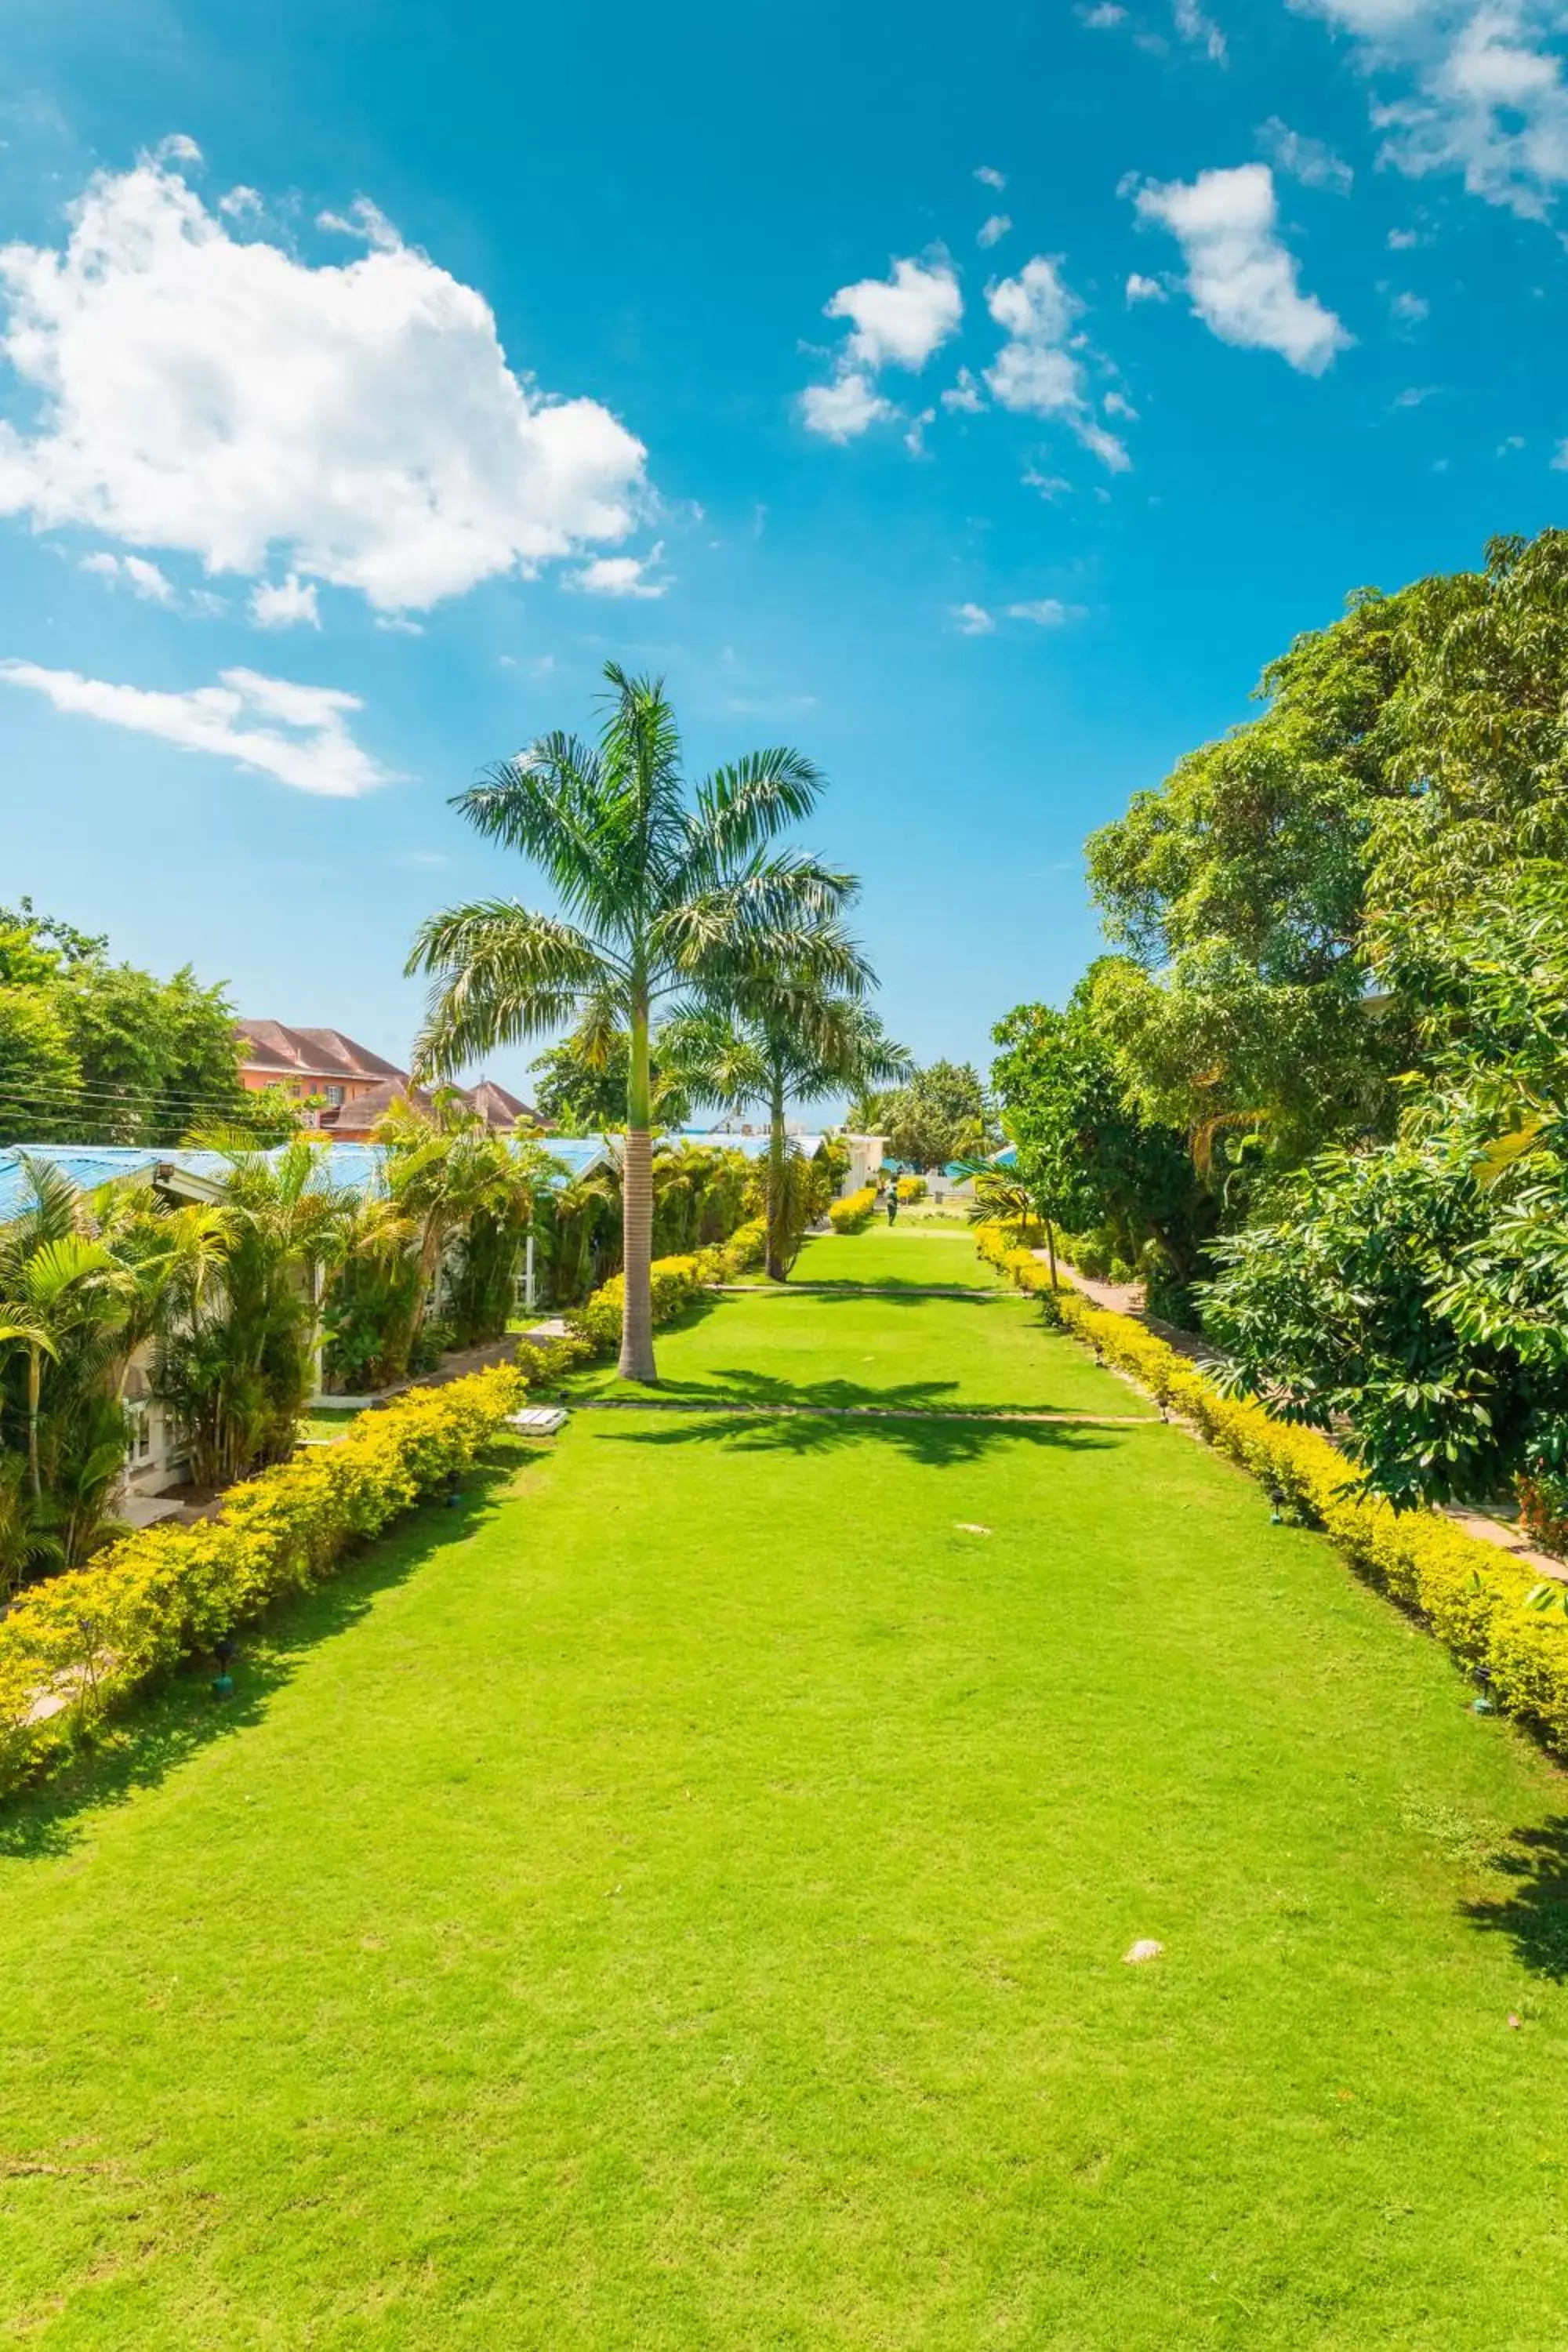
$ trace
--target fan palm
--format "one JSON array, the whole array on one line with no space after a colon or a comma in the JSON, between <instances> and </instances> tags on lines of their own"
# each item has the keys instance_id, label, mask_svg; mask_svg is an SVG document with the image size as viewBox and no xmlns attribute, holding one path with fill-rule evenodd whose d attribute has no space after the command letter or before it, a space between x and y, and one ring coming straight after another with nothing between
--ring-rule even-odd
<instances>
[{"instance_id":1,"label":"fan palm","mask_svg":"<svg viewBox=\"0 0 1568 2352\"><path fill-rule=\"evenodd\" d=\"M731 1007L672 1025L665 1044L672 1067L695 1096L736 1112L753 1102L766 1104L770 1125L767 1204L767 1274L772 1280L787 1279L789 1260L786 1108L790 1098L808 1100L834 1091L901 1082L913 1066L907 1050L888 1037L876 1015L843 991L826 986L809 971L766 987L741 991ZM844 943L862 986L873 978L863 961Z\"/></svg>"},{"instance_id":2,"label":"fan palm","mask_svg":"<svg viewBox=\"0 0 1568 2352\"><path fill-rule=\"evenodd\" d=\"M606 717L596 747L561 732L544 736L455 803L481 834L532 858L554 889L563 913L552 916L500 898L458 907L430 919L417 933L407 968L434 979L429 1013L416 1053L421 1074L449 1076L500 1045L526 1042L573 1022L589 1051L608 1054L619 1032L630 1039L626 1168L623 1193L625 1299L619 1369L623 1378L655 1381L649 1274L652 1229L650 1030L658 1007L672 1000L700 1003L808 959L813 940L854 895L853 879L802 852L771 849L778 835L814 809L824 783L813 762L787 748L751 753L689 788L683 775L678 727L660 682L634 677L609 663Z\"/></svg>"}]
</instances>

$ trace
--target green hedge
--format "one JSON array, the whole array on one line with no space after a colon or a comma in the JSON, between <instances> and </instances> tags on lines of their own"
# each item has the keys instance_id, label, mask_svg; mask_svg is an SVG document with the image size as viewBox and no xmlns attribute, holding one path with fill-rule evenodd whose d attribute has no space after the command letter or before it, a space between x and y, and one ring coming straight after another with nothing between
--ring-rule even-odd
<instances>
[{"instance_id":1,"label":"green hedge","mask_svg":"<svg viewBox=\"0 0 1568 2352\"><path fill-rule=\"evenodd\" d=\"M1367 1492L1360 1474L1322 1433L1277 1421L1255 1402L1226 1397L1196 1366L1131 1318L1094 1307L1079 1294L1064 1290L1058 1297L1065 1324L1107 1361L1133 1376L1166 1411L1174 1411L1210 1444L1251 1473L1291 1517L1321 1529L1361 1572L1422 1616L1457 1657L1486 1677L1497 1704L1533 1726L1556 1754L1568 1759L1568 1622L1529 1605L1540 1581L1525 1564L1429 1510L1401 1512ZM980 1254L1027 1291L1046 1290L1049 1274L1005 1226L991 1225L975 1231Z\"/></svg>"},{"instance_id":2,"label":"green hedge","mask_svg":"<svg viewBox=\"0 0 1568 2352\"><path fill-rule=\"evenodd\" d=\"M307 1452L233 1488L216 1517L193 1525L167 1524L132 1534L108 1547L85 1567L27 1589L0 1621L0 1795L45 1772L65 1757L90 1727L184 1657L205 1652L284 1594L303 1590L329 1576L344 1557L467 1468L523 1400L531 1378L552 1375L559 1362L546 1353L528 1368L500 1366L438 1388L411 1391L391 1406L362 1415L341 1442Z\"/></svg>"}]
</instances>

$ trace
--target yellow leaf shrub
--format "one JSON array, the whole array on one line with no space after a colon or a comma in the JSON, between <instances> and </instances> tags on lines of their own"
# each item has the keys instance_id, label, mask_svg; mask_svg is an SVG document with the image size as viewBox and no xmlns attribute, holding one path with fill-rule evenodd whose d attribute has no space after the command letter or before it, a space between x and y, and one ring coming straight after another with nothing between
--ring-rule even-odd
<instances>
[{"instance_id":1,"label":"yellow leaf shrub","mask_svg":"<svg viewBox=\"0 0 1568 2352\"><path fill-rule=\"evenodd\" d=\"M762 1262L766 1251L766 1223L755 1219L738 1228L726 1243L710 1245L695 1253L656 1259L650 1268L653 1325L657 1328L675 1318L709 1288L731 1280ZM619 1347L621 1338L625 1277L617 1275L595 1290L582 1307L570 1312L566 1318L572 1336L597 1355Z\"/></svg>"},{"instance_id":2,"label":"yellow leaf shrub","mask_svg":"<svg viewBox=\"0 0 1568 2352\"><path fill-rule=\"evenodd\" d=\"M1058 1297L1066 1326L1254 1476L1289 1515L1321 1528L1359 1571L1423 1617L1447 1646L1472 1670L1484 1670L1497 1703L1533 1726L1558 1754L1568 1757L1568 1624L1560 1613L1544 1615L1525 1605L1539 1579L1522 1563L1431 1511L1399 1512L1366 1491L1363 1476L1322 1433L1278 1422L1257 1402L1226 1397L1201 1370L1129 1317L1097 1307L1078 1293L1064 1289ZM986 1225L975 1232L980 1255L1026 1291L1048 1286L1047 1270L1002 1225Z\"/></svg>"},{"instance_id":3,"label":"yellow leaf shrub","mask_svg":"<svg viewBox=\"0 0 1568 2352\"><path fill-rule=\"evenodd\" d=\"M88 1566L28 1588L0 1620L0 1795L37 1776L68 1751L86 1727L185 1655L205 1651L278 1598L321 1580L351 1549L369 1539L470 1464L527 1393L529 1372L504 1364L438 1388L414 1389L386 1408L363 1415L340 1443L307 1452L232 1489L216 1518L190 1526L171 1523L134 1533L103 1549Z\"/></svg>"},{"instance_id":4,"label":"yellow leaf shrub","mask_svg":"<svg viewBox=\"0 0 1568 2352\"><path fill-rule=\"evenodd\" d=\"M866 1187L832 1203L828 1211L829 1223L836 1234L849 1234L864 1230L877 1208L878 1195L875 1188Z\"/></svg>"}]
</instances>

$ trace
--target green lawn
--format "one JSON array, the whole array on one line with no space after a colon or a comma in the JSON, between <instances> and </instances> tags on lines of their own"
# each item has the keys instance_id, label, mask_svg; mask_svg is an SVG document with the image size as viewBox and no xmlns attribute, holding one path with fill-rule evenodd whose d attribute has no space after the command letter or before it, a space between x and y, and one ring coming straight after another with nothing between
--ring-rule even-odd
<instances>
[{"instance_id":1,"label":"green lawn","mask_svg":"<svg viewBox=\"0 0 1568 2352\"><path fill-rule=\"evenodd\" d=\"M999 1292L970 1299L858 1293L847 1287L826 1294L744 1295L701 1310L657 1336L658 1391L629 1390L610 1367L597 1367L567 1383L569 1395L608 1397L656 1393L668 1399L797 1405L896 1407L910 1412L994 1409L1146 1415L1154 1410L1135 1390L1096 1364L1079 1344L1041 1329L1039 1308L1018 1297ZM854 1241L828 1245L852 1252Z\"/></svg>"},{"instance_id":2,"label":"green lawn","mask_svg":"<svg viewBox=\"0 0 1568 2352\"><path fill-rule=\"evenodd\" d=\"M579 1413L553 1450L513 1445L458 1512L436 1507L244 1648L228 1708L195 1675L170 1691L97 1778L5 1816L0 1849L0 2342L114 2352L419 2347L440 2352L1183 2352L1201 2348L1562 2352L1568 2285L1564 1783L1517 1735L1473 1714L1444 1654L1305 1533L1270 1527L1259 1490L1174 1429ZM1070 1368L1012 1301L882 1309L965 1389L1015 1388L1037 1348L1040 1389L1066 1392ZM830 1378L872 1302L737 1301L663 1342L668 1364L730 1332L760 1361L769 1316L816 1316ZM1167 1948L1148 1968L1121 1964L1138 1937ZM903 1383L910 1362L879 1355L869 1379Z\"/></svg>"},{"instance_id":3,"label":"green lawn","mask_svg":"<svg viewBox=\"0 0 1568 2352\"><path fill-rule=\"evenodd\" d=\"M794 1283L905 1287L934 1286L986 1291L998 1286L994 1272L977 1257L970 1233L902 1224L889 1230L882 1219L862 1234L810 1236L805 1243L791 1276Z\"/></svg>"}]
</instances>

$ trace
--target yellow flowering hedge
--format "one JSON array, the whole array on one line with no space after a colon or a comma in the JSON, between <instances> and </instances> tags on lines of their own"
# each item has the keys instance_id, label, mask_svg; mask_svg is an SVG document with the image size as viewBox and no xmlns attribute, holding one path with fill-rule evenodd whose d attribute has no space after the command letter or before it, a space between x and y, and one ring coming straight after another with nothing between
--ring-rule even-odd
<instances>
[{"instance_id":1,"label":"yellow flowering hedge","mask_svg":"<svg viewBox=\"0 0 1568 2352\"><path fill-rule=\"evenodd\" d=\"M827 1212L833 1231L843 1235L859 1232L868 1224L877 1207L878 1194L873 1187L866 1187L832 1203Z\"/></svg>"},{"instance_id":2,"label":"yellow flowering hedge","mask_svg":"<svg viewBox=\"0 0 1568 2352\"><path fill-rule=\"evenodd\" d=\"M928 1191L927 1181L923 1176L906 1176L899 1177L896 1183L897 1197L900 1203L914 1203L925 1199Z\"/></svg>"},{"instance_id":3,"label":"yellow flowering hedge","mask_svg":"<svg viewBox=\"0 0 1568 2352\"><path fill-rule=\"evenodd\" d=\"M193 1525L167 1524L131 1534L108 1547L81 1570L56 1576L24 1591L0 1620L0 1794L44 1772L75 1745L84 1729L185 1656L205 1652L281 1596L321 1581L345 1556L466 1468L525 1397L533 1370L503 1364L437 1388L413 1389L388 1407L362 1415L340 1442L307 1451L232 1489L216 1517Z\"/></svg>"},{"instance_id":4,"label":"yellow flowering hedge","mask_svg":"<svg viewBox=\"0 0 1568 2352\"><path fill-rule=\"evenodd\" d=\"M761 1219L744 1223L725 1242L691 1253L654 1260L651 1270L653 1324L656 1328L672 1320L710 1287L732 1280L763 1262L766 1249L766 1223ZM624 1298L624 1276L616 1276L593 1293L584 1305L566 1317L570 1333L597 1355L620 1345Z\"/></svg>"},{"instance_id":5,"label":"yellow flowering hedge","mask_svg":"<svg viewBox=\"0 0 1568 2352\"><path fill-rule=\"evenodd\" d=\"M1064 1289L1058 1299L1067 1327L1258 1480L1287 1513L1321 1529L1359 1570L1423 1617L1453 1653L1473 1670L1484 1670L1498 1705L1531 1723L1558 1755L1568 1756L1568 1623L1561 1613L1543 1614L1526 1604L1540 1579L1518 1559L1468 1534L1439 1513L1399 1512L1366 1490L1362 1475L1322 1433L1279 1422L1256 1402L1226 1397L1200 1369L1131 1318L1095 1307L1079 1293ZM1026 1291L1045 1290L1049 1274L1007 1227L992 1224L976 1229L980 1254Z\"/></svg>"}]
</instances>

